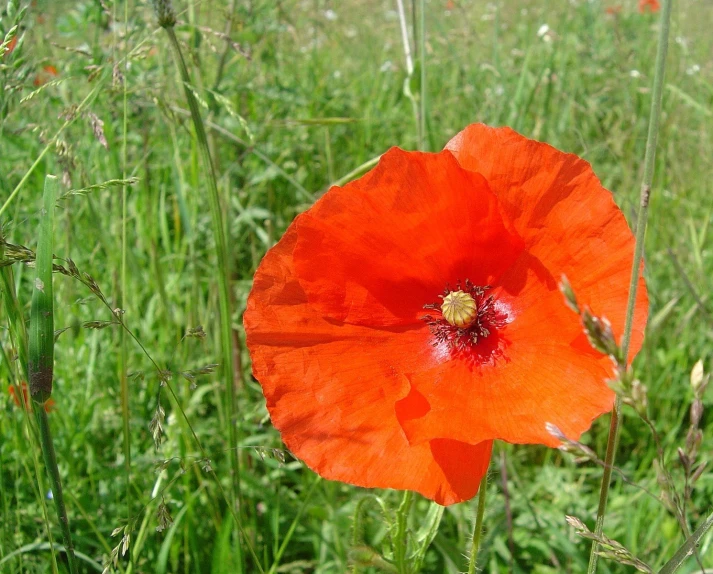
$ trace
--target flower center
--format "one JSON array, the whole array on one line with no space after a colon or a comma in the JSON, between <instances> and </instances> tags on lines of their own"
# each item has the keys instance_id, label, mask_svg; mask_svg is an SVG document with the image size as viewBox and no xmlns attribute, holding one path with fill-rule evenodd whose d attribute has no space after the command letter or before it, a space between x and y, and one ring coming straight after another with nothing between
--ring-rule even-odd
<instances>
[{"instance_id":1,"label":"flower center","mask_svg":"<svg viewBox=\"0 0 713 574\"><path fill-rule=\"evenodd\" d=\"M469 294L463 291L459 290L457 291L452 291L443 298L443 302L441 306L441 312L443 317L450 325L461 328L469 326L477 318L477 305L475 299Z\"/></svg>"},{"instance_id":2,"label":"flower center","mask_svg":"<svg viewBox=\"0 0 713 574\"><path fill-rule=\"evenodd\" d=\"M488 286L480 287L466 280L463 286L459 280L455 289L446 288L443 294L441 304L425 304L424 309L435 311L433 315L427 315L422 318L428 325L435 338L434 345L445 343L451 348L462 351L473 348L497 330L505 326L507 322L507 315L496 307L494 297L486 293L492 288Z\"/></svg>"}]
</instances>

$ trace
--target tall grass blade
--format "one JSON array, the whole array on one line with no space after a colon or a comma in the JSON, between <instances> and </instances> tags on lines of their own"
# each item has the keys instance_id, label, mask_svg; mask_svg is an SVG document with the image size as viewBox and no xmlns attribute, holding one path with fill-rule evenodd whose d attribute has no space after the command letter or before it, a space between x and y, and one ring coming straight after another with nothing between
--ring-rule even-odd
<instances>
[{"instance_id":1,"label":"tall grass blade","mask_svg":"<svg viewBox=\"0 0 713 574\"><path fill-rule=\"evenodd\" d=\"M644 244L652 182L654 172L656 148L658 136L666 58L667 54L672 0L664 0L660 28L649 124L644 163L644 174L641 188L640 203L636 227L636 238L628 298L624 333L621 347L623 359L627 360L632 331L639 274L644 248ZM601 538L607 505L608 493L620 430L622 401L620 396L617 396L612 414L605 458L605 465L600 490L600 495L595 528L595 537ZM598 557L598 543L594 540L590 553L590 560L587 573L592 574L596 572Z\"/></svg>"},{"instance_id":2,"label":"tall grass blade","mask_svg":"<svg viewBox=\"0 0 713 574\"><path fill-rule=\"evenodd\" d=\"M694 554L698 545L703 537L713 525L713 514L712 512L699 527L684 543L673 556L664 566L659 572L659 574L673 574L682 565L685 560Z\"/></svg>"},{"instance_id":3,"label":"tall grass blade","mask_svg":"<svg viewBox=\"0 0 713 574\"><path fill-rule=\"evenodd\" d=\"M185 61L174 28L176 18L169 0L153 1L159 23L167 33L178 70L181 76L195 131L202 161L207 174L209 189L208 197L212 219L213 233L215 238L218 272L218 287L220 314L222 361L226 392L225 397L228 419L228 444L231 475L230 485L231 501L231 513L235 516L239 531L243 534L242 517L243 508L240 481L240 461L237 446L237 412L235 400L235 390L230 296L229 289L229 261L227 256L226 237L222 210L215 169L197 99L195 93L190 89L191 81Z\"/></svg>"},{"instance_id":4,"label":"tall grass blade","mask_svg":"<svg viewBox=\"0 0 713 574\"><path fill-rule=\"evenodd\" d=\"M33 287L32 294L28 358L28 374L31 398L38 424L43 455L49 478L71 574L78 574L78 568L73 546L64 500L61 481L47 413L43 405L50 397L52 392L54 355L54 317L52 281L54 217L54 211L58 186L58 180L55 176L47 175L45 182L36 260L36 276Z\"/></svg>"}]
</instances>

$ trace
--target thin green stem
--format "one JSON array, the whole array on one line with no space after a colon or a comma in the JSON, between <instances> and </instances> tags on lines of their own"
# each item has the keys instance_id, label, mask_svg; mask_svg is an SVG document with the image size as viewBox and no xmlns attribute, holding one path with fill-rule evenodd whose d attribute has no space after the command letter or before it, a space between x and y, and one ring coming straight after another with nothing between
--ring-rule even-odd
<instances>
[{"instance_id":1,"label":"thin green stem","mask_svg":"<svg viewBox=\"0 0 713 574\"><path fill-rule=\"evenodd\" d=\"M358 177L377 164L381 158L381 154L365 162L348 173L340 178L330 183L329 187L336 186L342 186L347 183Z\"/></svg>"},{"instance_id":2,"label":"thin green stem","mask_svg":"<svg viewBox=\"0 0 713 574\"><path fill-rule=\"evenodd\" d=\"M223 75L228 54L231 49L231 45L229 38L232 31L237 5L237 0L232 0L227 11L227 16L224 31L224 35L226 39L224 47L219 60L218 67L212 89L214 91L218 90L223 77Z\"/></svg>"},{"instance_id":3,"label":"thin green stem","mask_svg":"<svg viewBox=\"0 0 713 574\"><path fill-rule=\"evenodd\" d=\"M399 574L407 574L409 570L407 558L407 549L408 545L407 536L408 517L413 500L413 492L409 491L404 491L402 500L397 510L396 517L396 530L393 541L393 547L394 561Z\"/></svg>"},{"instance_id":4,"label":"thin green stem","mask_svg":"<svg viewBox=\"0 0 713 574\"><path fill-rule=\"evenodd\" d=\"M40 437L44 461L49 475L52 494L58 516L66 553L71 574L78 574L79 570L72 541L68 518L64 501L61 479L59 472L48 416L43 405L32 400L40 432Z\"/></svg>"},{"instance_id":5,"label":"thin green stem","mask_svg":"<svg viewBox=\"0 0 713 574\"><path fill-rule=\"evenodd\" d=\"M711 513L701 524L697 530L690 536L686 540L674 555L664 566L659 572L659 574L673 574L683 563L687 558L694 554L703 537L713 525L713 513Z\"/></svg>"},{"instance_id":6,"label":"thin green stem","mask_svg":"<svg viewBox=\"0 0 713 574\"><path fill-rule=\"evenodd\" d=\"M203 121L201 117L197 99L190 86L190 76L173 26L165 26L180 74L182 79L198 142L202 160L208 176L209 190L208 195L215 239L218 268L218 288L219 298L223 372L226 388L226 408L228 415L228 445L231 474L231 502L234 510L237 502L238 525L241 530L242 499L240 480L240 464L237 446L237 417L235 399L234 374L232 346L233 342L232 335L229 284L229 261L227 255L225 232L217 180Z\"/></svg>"},{"instance_id":7,"label":"thin green stem","mask_svg":"<svg viewBox=\"0 0 713 574\"><path fill-rule=\"evenodd\" d=\"M427 145L426 140L427 136L426 117L426 56L426 20L425 15L426 13L425 0L419 0L419 38L420 78L420 101L419 124L419 151L427 151Z\"/></svg>"},{"instance_id":8,"label":"thin green stem","mask_svg":"<svg viewBox=\"0 0 713 574\"><path fill-rule=\"evenodd\" d=\"M299 523L301 518L305 511L317 484L321 481L321 477L317 475L308 489L288 530L274 558L274 561L270 569L267 574L275 574L278 570L280 561Z\"/></svg>"},{"instance_id":9,"label":"thin green stem","mask_svg":"<svg viewBox=\"0 0 713 574\"><path fill-rule=\"evenodd\" d=\"M0 209L0 217L6 211L36 168L50 149L54 148L56 142L60 135L67 127L73 123L76 118L81 117L81 113L94 99L103 87L105 74L96 81L96 84L89 94L84 98L77 108L75 113L68 118L48 142L34 162L27 171L11 193Z\"/></svg>"},{"instance_id":10,"label":"thin green stem","mask_svg":"<svg viewBox=\"0 0 713 574\"><path fill-rule=\"evenodd\" d=\"M129 391L127 372L128 359L126 330L120 329L120 338L119 369L121 405L123 428L123 443L127 524L131 524L132 520L131 470L132 462L131 453ZM128 218L127 207L127 186L123 184L121 198L121 270L119 307L124 309L126 299L127 283L127 222ZM128 102L127 74L125 73L123 83L123 117L122 164L123 180L127 179ZM128 8L129 4L128 0L124 4L124 23L128 31ZM125 72L128 71L128 53L124 61ZM133 564L133 553L130 553L130 560ZM128 41L126 45L128 51Z\"/></svg>"},{"instance_id":11,"label":"thin green stem","mask_svg":"<svg viewBox=\"0 0 713 574\"><path fill-rule=\"evenodd\" d=\"M484 513L486 504L487 486L487 471L481 481L479 488L476 519L472 539L468 570L468 574L475 574L476 568L479 550L482 537L483 523Z\"/></svg>"},{"instance_id":12,"label":"thin green stem","mask_svg":"<svg viewBox=\"0 0 713 574\"><path fill-rule=\"evenodd\" d=\"M28 336L21 307L16 294L12 268L8 266L0 269L0 291L9 325L10 344L17 350L18 361L16 367L21 373L24 379L29 379L28 372ZM34 467L34 476L37 483L37 495L42 511L43 521L50 546L51 556L51 567L53 574L57 574L58 570L55 547L49 520L49 516L44 495L45 490L36 448L39 444L39 436L28 411L23 409L29 438L31 442L31 456ZM17 383L18 377L15 377L15 392L17 397L23 397L23 390ZM3 348L2 351L2 359L7 365L11 364ZM0 260L4 254L2 244L0 244Z\"/></svg>"},{"instance_id":13,"label":"thin green stem","mask_svg":"<svg viewBox=\"0 0 713 574\"><path fill-rule=\"evenodd\" d=\"M622 356L627 363L633 327L638 282L643 252L652 182L654 173L656 148L659 129L664 77L670 27L670 19L672 0L664 0L659 35L649 123L644 163L644 170L636 228L636 237L622 345ZM603 471L595 530L596 537L600 538L602 534L613 467L615 460L621 424L621 397L617 396L612 414ZM592 574L596 572L598 557L598 544L595 540L592 545L587 573Z\"/></svg>"}]
</instances>

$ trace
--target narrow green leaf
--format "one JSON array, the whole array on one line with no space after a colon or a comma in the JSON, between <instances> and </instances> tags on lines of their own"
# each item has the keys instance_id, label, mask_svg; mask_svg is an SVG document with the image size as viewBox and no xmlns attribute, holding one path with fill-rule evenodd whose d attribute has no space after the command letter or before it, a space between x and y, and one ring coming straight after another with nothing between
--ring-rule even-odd
<instances>
[{"instance_id":1,"label":"narrow green leaf","mask_svg":"<svg viewBox=\"0 0 713 574\"><path fill-rule=\"evenodd\" d=\"M42 404L49 398L52 392L54 349L54 328L52 278L54 217L55 200L58 187L58 178L48 175L45 180L43 203L39 232L36 261L36 276L33 284L31 308L28 369L30 390L32 399Z\"/></svg>"},{"instance_id":2,"label":"narrow green leaf","mask_svg":"<svg viewBox=\"0 0 713 574\"><path fill-rule=\"evenodd\" d=\"M712 512L699 527L684 543L674 555L664 566L659 572L659 574L672 574L681 566L686 559L693 555L694 551L707 531L713 526L713 514Z\"/></svg>"}]
</instances>

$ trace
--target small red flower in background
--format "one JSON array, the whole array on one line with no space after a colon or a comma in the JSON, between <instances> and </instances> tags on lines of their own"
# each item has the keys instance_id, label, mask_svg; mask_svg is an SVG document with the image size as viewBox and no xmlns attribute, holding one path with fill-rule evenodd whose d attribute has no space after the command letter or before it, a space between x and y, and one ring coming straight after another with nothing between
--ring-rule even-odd
<instances>
[{"instance_id":1,"label":"small red flower in background","mask_svg":"<svg viewBox=\"0 0 713 574\"><path fill-rule=\"evenodd\" d=\"M45 65L39 73L35 77L33 82L34 86L38 87L43 85L59 75L58 71L54 66L50 65Z\"/></svg>"},{"instance_id":2,"label":"small red flower in background","mask_svg":"<svg viewBox=\"0 0 713 574\"><path fill-rule=\"evenodd\" d=\"M580 302L611 322L615 335L622 336L634 240L623 216L585 161L505 129L473 124L455 137L441 153L406 152L394 147L383 156L375 170L342 188L334 187L292 223L281 240L266 255L256 272L244 319L254 375L262 386L273 423L292 452L321 476L361 486L415 490L443 505L471 499L488 467L493 440L558 446L544 425L551 423L575 440L589 427L593 419L612 408L614 394L604 382L614 374L611 360L590 348L577 315L567 308L557 285L566 274ZM630 359L640 349L647 312L647 295L641 279Z\"/></svg>"},{"instance_id":3,"label":"small red flower in background","mask_svg":"<svg viewBox=\"0 0 713 574\"><path fill-rule=\"evenodd\" d=\"M622 12L622 6L620 5L613 5L615 6L610 6L606 7L605 12L607 15L611 15L615 16Z\"/></svg>"},{"instance_id":4,"label":"small red flower in background","mask_svg":"<svg viewBox=\"0 0 713 574\"><path fill-rule=\"evenodd\" d=\"M22 403L16 392L15 386L11 385L8 390L9 393L15 405L18 407L24 406L28 411L32 408L31 406L29 392L27 383L23 381L20 385L22 398ZM54 399L50 398L44 403L44 408L47 413L50 413L54 409L55 403Z\"/></svg>"},{"instance_id":5,"label":"small red flower in background","mask_svg":"<svg viewBox=\"0 0 713 574\"><path fill-rule=\"evenodd\" d=\"M652 13L657 13L660 9L660 4L658 0L639 0L638 9L640 13L644 13L648 10Z\"/></svg>"},{"instance_id":6,"label":"small red flower in background","mask_svg":"<svg viewBox=\"0 0 713 574\"><path fill-rule=\"evenodd\" d=\"M14 50L18 42L18 37L17 35L12 38L8 44L5 49L5 51L2 55L3 57L5 56L9 56Z\"/></svg>"}]
</instances>

